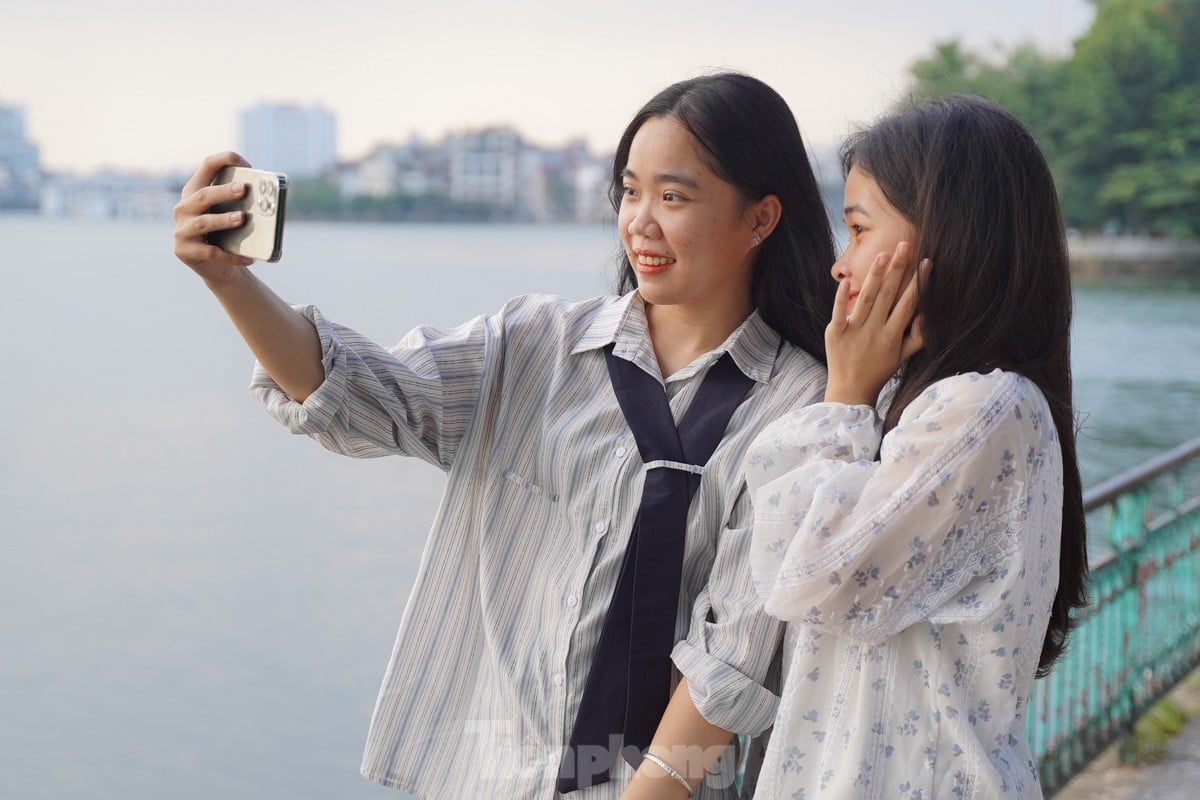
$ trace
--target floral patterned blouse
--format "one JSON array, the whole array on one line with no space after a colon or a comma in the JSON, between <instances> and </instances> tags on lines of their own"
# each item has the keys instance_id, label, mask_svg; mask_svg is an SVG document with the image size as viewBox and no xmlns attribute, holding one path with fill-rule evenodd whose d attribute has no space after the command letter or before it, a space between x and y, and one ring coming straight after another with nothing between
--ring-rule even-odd
<instances>
[{"instance_id":1,"label":"floral patterned blouse","mask_svg":"<svg viewBox=\"0 0 1200 800\"><path fill-rule=\"evenodd\" d=\"M1017 374L998 371L957 375L932 385L904 411L898 425L881 440L881 421L871 406L820 403L795 411L767 426L749 450L746 468L756 510L751 560L756 585L769 613L787 621L782 699L755 797L771 800L826 798L1041 798L1036 768L1024 735L1026 706L1057 586L1062 502L1061 452L1046 400L1034 384Z\"/></svg>"}]
</instances>

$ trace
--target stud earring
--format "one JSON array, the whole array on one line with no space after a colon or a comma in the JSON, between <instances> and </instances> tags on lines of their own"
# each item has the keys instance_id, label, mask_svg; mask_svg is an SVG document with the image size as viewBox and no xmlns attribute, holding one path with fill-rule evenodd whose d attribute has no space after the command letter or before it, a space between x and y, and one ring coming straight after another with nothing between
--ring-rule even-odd
<instances>
[{"instance_id":1,"label":"stud earring","mask_svg":"<svg viewBox=\"0 0 1200 800\"><path fill-rule=\"evenodd\" d=\"M752 246L757 247L762 243L762 239L756 229L752 234L750 241Z\"/></svg>"}]
</instances>

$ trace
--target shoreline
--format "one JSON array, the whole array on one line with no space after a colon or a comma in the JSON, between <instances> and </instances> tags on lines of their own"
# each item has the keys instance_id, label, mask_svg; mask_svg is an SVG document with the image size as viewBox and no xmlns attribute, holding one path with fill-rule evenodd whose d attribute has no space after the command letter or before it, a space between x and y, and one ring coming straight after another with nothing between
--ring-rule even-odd
<instances>
[{"instance_id":1,"label":"shoreline","mask_svg":"<svg viewBox=\"0 0 1200 800\"><path fill-rule=\"evenodd\" d=\"M1176 277L1200 280L1200 241L1131 235L1076 234L1068 236L1068 249L1072 273L1081 277L1135 276L1140 278L1151 277Z\"/></svg>"}]
</instances>

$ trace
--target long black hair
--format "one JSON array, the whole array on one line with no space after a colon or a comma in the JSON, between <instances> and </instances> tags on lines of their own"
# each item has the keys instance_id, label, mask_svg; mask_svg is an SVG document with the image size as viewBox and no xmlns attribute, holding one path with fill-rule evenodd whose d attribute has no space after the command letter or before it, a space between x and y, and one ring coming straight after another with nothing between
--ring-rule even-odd
<instances>
[{"instance_id":1,"label":"long black hair","mask_svg":"<svg viewBox=\"0 0 1200 800\"><path fill-rule=\"evenodd\" d=\"M678 121L695 139L706 165L720 178L735 187L747 203L775 194L783 207L779 224L757 249L750 294L762 318L784 338L825 362L824 331L829 319L836 289L827 276L834 257L831 229L796 120L782 97L763 82L743 74L726 72L680 81L659 92L637 112L623 133L615 155L609 194L612 207L619 213L623 190L623 176L634 136L649 118L669 117ZM636 274L625 253L621 254L618 290L622 294L636 287Z\"/></svg>"},{"instance_id":2,"label":"long black hair","mask_svg":"<svg viewBox=\"0 0 1200 800\"><path fill-rule=\"evenodd\" d=\"M840 152L844 173L855 167L875 180L887 201L916 228L916 257L931 259L932 269L921 284L918 305L925 347L904 364L896 393L884 422L884 432L893 429L906 406L933 382L959 373L999 368L1019 373L1035 383L1048 401L1061 448L1063 467L1063 501L1059 582L1036 674L1042 678L1065 649L1072 622L1070 611L1087 604L1088 567L1081 481L1077 461L1070 355L1072 300L1066 239L1057 194L1048 166L1032 135L1009 112L993 102L975 96L951 95L908 107L849 137Z\"/></svg>"}]
</instances>

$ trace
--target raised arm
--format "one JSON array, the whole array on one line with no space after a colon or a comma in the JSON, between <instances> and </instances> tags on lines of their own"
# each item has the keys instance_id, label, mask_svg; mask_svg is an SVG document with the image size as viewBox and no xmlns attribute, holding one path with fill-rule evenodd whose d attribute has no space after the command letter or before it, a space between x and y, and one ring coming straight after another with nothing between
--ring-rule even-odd
<instances>
[{"instance_id":1,"label":"raised arm","mask_svg":"<svg viewBox=\"0 0 1200 800\"><path fill-rule=\"evenodd\" d=\"M216 174L225 166L250 166L237 153L225 152L208 157L185 185L175 211L174 254L200 276L216 297L255 356L275 382L295 400L302 401L324 381L319 340L314 326L247 269L254 260L227 253L205 239L210 232L239 227L244 221L241 211L217 214L208 212L213 205L242 196L246 189L244 184L210 185Z\"/></svg>"}]
</instances>

